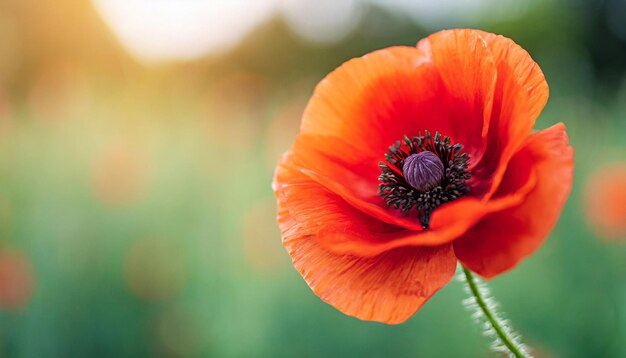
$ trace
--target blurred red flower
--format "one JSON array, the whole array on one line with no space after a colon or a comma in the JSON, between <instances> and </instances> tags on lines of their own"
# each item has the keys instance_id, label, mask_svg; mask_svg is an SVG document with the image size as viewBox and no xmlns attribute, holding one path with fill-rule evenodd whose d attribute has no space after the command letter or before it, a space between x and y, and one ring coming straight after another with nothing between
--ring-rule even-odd
<instances>
[{"instance_id":1,"label":"blurred red flower","mask_svg":"<svg viewBox=\"0 0 626 358\"><path fill-rule=\"evenodd\" d=\"M563 123L532 134L532 128L548 97L548 86L540 69L527 52L508 38L475 30L449 30L434 34L419 42L417 47L389 47L346 62L319 83L304 112L299 135L276 169L273 186L278 202L278 220L284 244L299 272L318 296L344 313L361 319L392 323L403 322L418 310L435 292L448 283L454 274L457 260L484 277L490 278L510 269L538 248L556 223L572 185L573 155Z\"/></svg>"},{"instance_id":2,"label":"blurred red flower","mask_svg":"<svg viewBox=\"0 0 626 358\"><path fill-rule=\"evenodd\" d=\"M626 240L626 163L615 163L603 167L595 171L589 178L586 185L585 196L585 203L584 207L587 220L598 236L613 241L622 240Z\"/></svg>"},{"instance_id":3,"label":"blurred red flower","mask_svg":"<svg viewBox=\"0 0 626 358\"><path fill-rule=\"evenodd\" d=\"M31 268L27 258L17 251L5 249L0 249L0 309L11 310L17 310L23 308L29 301L33 292L34 280Z\"/></svg>"},{"instance_id":4,"label":"blurred red flower","mask_svg":"<svg viewBox=\"0 0 626 358\"><path fill-rule=\"evenodd\" d=\"M123 143L113 143L103 149L96 159L92 177L92 187L95 195L106 205L112 207L121 207L131 203L140 198L148 182L148 164L146 159L142 152L136 147L132 145Z\"/></svg>"}]
</instances>

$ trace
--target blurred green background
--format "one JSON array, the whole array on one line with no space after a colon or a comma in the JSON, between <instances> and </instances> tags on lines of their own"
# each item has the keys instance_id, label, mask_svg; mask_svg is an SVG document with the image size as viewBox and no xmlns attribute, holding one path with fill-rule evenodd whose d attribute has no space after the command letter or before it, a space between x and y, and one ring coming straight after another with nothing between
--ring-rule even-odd
<instances>
[{"instance_id":1,"label":"blurred green background","mask_svg":"<svg viewBox=\"0 0 626 358\"><path fill-rule=\"evenodd\" d=\"M0 357L490 357L487 340L462 307L463 291L459 281L450 283L404 325L392 326L356 320L340 313L317 298L293 268L280 243L270 182L279 154L288 148L298 128L301 113L316 83L343 61L390 45L412 45L431 32L450 27L476 27L510 37L529 51L542 68L550 86L551 98L536 127L543 128L564 120L576 151L575 187L558 225L544 246L515 270L489 282L495 296L538 357L626 357L626 234L606 240L587 218L586 182L603 165L626 161L626 1L608 1L429 1L231 0L61 0L46 2L31 0L1 0L0 9Z\"/></svg>"}]
</instances>

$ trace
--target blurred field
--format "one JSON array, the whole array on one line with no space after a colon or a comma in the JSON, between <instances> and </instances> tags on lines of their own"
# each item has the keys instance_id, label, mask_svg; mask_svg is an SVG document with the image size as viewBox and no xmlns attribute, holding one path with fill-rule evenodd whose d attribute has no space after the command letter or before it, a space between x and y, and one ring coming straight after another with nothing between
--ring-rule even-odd
<instances>
[{"instance_id":1,"label":"blurred field","mask_svg":"<svg viewBox=\"0 0 626 358\"><path fill-rule=\"evenodd\" d=\"M297 274L281 246L270 183L278 155L288 148L298 128L301 113L317 81L345 60L389 45L412 45L427 34L442 28L469 26L507 35L527 49L541 66L550 85L551 98L537 125L540 129L564 120L576 152L575 186L559 224L545 245L514 271L489 282L498 301L539 357L626 357L626 232L607 239L588 217L585 189L590 176L607 164L626 161L626 3L619 1L535 1L508 9L483 0L477 10L446 17L446 10L423 8L413 12L375 2L359 3L324 34L315 22L333 11L329 1L318 3L320 16L302 24L302 16L269 15L236 43L189 59L147 59L125 48L91 2L76 0L46 2L7 0L0 4L0 345L0 357L490 357L487 342L460 303L465 296L458 282L451 282L406 324L393 326L364 322L342 315L316 297Z\"/></svg>"}]
</instances>

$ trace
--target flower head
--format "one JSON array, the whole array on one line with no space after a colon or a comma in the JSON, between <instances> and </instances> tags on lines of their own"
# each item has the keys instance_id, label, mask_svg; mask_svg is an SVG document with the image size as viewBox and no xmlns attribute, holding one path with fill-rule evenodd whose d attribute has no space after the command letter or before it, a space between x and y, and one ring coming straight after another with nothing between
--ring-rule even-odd
<instances>
[{"instance_id":1,"label":"flower head","mask_svg":"<svg viewBox=\"0 0 626 358\"><path fill-rule=\"evenodd\" d=\"M435 292L448 283L454 274L457 260L484 277L490 278L512 268L539 247L557 221L572 185L573 153L563 124L533 133L532 128L548 97L548 87L541 71L526 51L507 38L475 30L449 30L433 34L413 47L389 47L346 62L319 83L303 115L300 132L291 148L282 158L276 170L273 186L278 202L278 220L284 244L298 270L317 295L341 311L361 319L392 323L403 322L418 310Z\"/></svg>"}]
</instances>

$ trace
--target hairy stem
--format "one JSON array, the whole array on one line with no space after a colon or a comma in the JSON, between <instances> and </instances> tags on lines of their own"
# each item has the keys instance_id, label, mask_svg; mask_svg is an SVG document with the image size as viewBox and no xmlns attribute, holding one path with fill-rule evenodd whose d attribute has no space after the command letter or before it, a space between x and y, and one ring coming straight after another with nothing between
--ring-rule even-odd
<instances>
[{"instance_id":1,"label":"hairy stem","mask_svg":"<svg viewBox=\"0 0 626 358\"><path fill-rule=\"evenodd\" d=\"M525 347L519 340L519 336L512 332L506 321L499 316L496 310L496 304L489 296L489 292L486 286L465 267L461 265L463 273L462 279L467 283L466 291L472 296L464 303L475 312L474 317L478 320L484 321L483 324L485 335L494 337L495 341L492 347L494 350L506 352L510 357L521 358L531 358Z\"/></svg>"}]
</instances>

